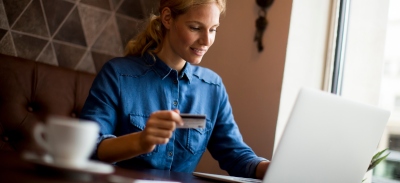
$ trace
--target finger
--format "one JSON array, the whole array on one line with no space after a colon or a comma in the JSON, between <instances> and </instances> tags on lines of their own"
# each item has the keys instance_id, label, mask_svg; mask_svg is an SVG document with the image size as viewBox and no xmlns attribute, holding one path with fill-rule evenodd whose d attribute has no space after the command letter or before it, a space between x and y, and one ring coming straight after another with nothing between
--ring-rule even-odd
<instances>
[{"instance_id":1,"label":"finger","mask_svg":"<svg viewBox=\"0 0 400 183\"><path fill-rule=\"evenodd\" d=\"M162 138L171 138L173 134L173 131L166 130L155 128L149 128L146 130L146 134L149 136L152 136Z\"/></svg>"},{"instance_id":2,"label":"finger","mask_svg":"<svg viewBox=\"0 0 400 183\"><path fill-rule=\"evenodd\" d=\"M160 119L171 120L173 121L175 119L177 120L179 116L179 114L171 110L165 110L163 111L157 111L152 113L151 116L155 116Z\"/></svg>"},{"instance_id":3,"label":"finger","mask_svg":"<svg viewBox=\"0 0 400 183\"><path fill-rule=\"evenodd\" d=\"M180 115L179 116L180 120L176 121L176 124L179 126L183 126L184 124L183 120ZM179 114L180 114L180 110L178 109L177 109L172 110L178 114Z\"/></svg>"},{"instance_id":4,"label":"finger","mask_svg":"<svg viewBox=\"0 0 400 183\"><path fill-rule=\"evenodd\" d=\"M160 129L173 131L174 130L176 125L174 121L161 119L155 118L150 118L147 123L146 126L146 128L156 128Z\"/></svg>"},{"instance_id":5,"label":"finger","mask_svg":"<svg viewBox=\"0 0 400 183\"><path fill-rule=\"evenodd\" d=\"M177 123L179 125L183 125L183 121L179 114L179 110L175 109L175 110L171 111L159 111L152 113L151 117L155 117L161 119L173 121ZM176 110L177 110L177 112L175 111Z\"/></svg>"},{"instance_id":6,"label":"finger","mask_svg":"<svg viewBox=\"0 0 400 183\"><path fill-rule=\"evenodd\" d=\"M154 136L146 136L145 138L148 143L151 144L165 144L169 142L169 138L165 138Z\"/></svg>"}]
</instances>

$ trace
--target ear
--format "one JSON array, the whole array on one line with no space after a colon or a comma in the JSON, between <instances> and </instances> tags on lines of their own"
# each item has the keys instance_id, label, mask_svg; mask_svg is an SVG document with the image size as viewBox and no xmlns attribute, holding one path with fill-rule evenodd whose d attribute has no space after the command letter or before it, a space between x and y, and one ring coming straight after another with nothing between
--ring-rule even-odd
<instances>
[{"instance_id":1,"label":"ear","mask_svg":"<svg viewBox=\"0 0 400 183\"><path fill-rule=\"evenodd\" d=\"M172 20L172 18L171 11L169 7L165 7L161 12L160 16L161 20L162 23L167 30L169 30L171 26L173 18Z\"/></svg>"}]
</instances>

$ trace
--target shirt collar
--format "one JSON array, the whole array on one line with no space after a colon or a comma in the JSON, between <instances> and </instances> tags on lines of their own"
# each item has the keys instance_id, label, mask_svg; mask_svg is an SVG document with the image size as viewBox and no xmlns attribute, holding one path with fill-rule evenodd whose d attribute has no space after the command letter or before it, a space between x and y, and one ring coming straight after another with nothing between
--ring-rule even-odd
<instances>
[{"instance_id":1,"label":"shirt collar","mask_svg":"<svg viewBox=\"0 0 400 183\"><path fill-rule=\"evenodd\" d=\"M192 71L193 67L189 62L186 62L184 67L179 78L186 79L190 82L188 83L191 83L193 73L192 75Z\"/></svg>"},{"instance_id":2,"label":"shirt collar","mask_svg":"<svg viewBox=\"0 0 400 183\"><path fill-rule=\"evenodd\" d=\"M164 79L174 70L171 68L160 59L154 54L151 54L147 52L143 55L144 61L144 62L148 65L163 79ZM190 63L186 62L184 67L181 73L178 77L181 79L187 79L189 82L190 84L192 77L192 70L193 66Z\"/></svg>"}]
</instances>

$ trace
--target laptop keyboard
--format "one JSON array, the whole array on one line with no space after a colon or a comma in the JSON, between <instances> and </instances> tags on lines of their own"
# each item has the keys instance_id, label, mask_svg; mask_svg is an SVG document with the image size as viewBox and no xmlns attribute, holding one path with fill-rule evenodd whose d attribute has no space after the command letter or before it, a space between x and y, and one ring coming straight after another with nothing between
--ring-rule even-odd
<instances>
[{"instance_id":1,"label":"laptop keyboard","mask_svg":"<svg viewBox=\"0 0 400 183\"><path fill-rule=\"evenodd\" d=\"M262 180L250 178L238 177L225 175L211 174L209 173L193 172L193 175L199 177L209 179L217 180L225 182L229 182L246 183L262 183Z\"/></svg>"}]
</instances>

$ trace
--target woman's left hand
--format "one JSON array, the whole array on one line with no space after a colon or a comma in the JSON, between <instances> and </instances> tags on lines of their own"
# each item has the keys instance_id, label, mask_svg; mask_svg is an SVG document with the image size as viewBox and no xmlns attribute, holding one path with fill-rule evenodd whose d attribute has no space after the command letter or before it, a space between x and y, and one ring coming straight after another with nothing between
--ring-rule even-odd
<instances>
[{"instance_id":1,"label":"woman's left hand","mask_svg":"<svg viewBox=\"0 0 400 183\"><path fill-rule=\"evenodd\" d=\"M256 170L256 178L259 179L263 179L264 176L269 166L270 162L271 161L262 161L257 165Z\"/></svg>"}]
</instances>

